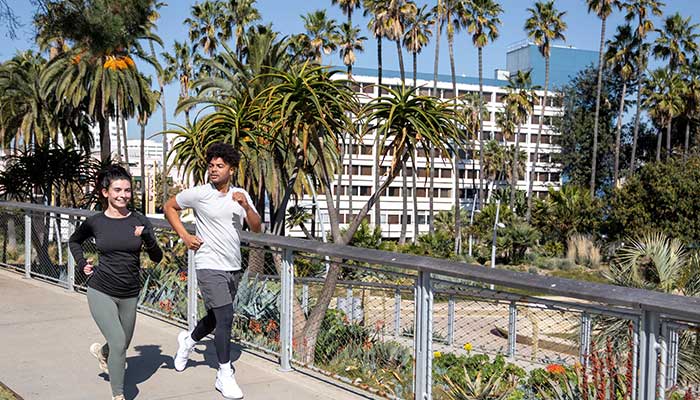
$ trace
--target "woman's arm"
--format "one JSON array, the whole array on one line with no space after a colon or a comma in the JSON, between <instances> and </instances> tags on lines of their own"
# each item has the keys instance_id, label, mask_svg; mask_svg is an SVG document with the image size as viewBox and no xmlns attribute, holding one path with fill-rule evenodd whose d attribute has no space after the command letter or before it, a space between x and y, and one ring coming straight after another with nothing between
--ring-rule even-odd
<instances>
[{"instance_id":1,"label":"woman's arm","mask_svg":"<svg viewBox=\"0 0 700 400\"><path fill-rule=\"evenodd\" d=\"M87 219L79 225L69 239L69 248L78 267L82 269L89 263L85 258L82 246L83 242L94 236L91 224L91 220Z\"/></svg>"},{"instance_id":2,"label":"woman's arm","mask_svg":"<svg viewBox=\"0 0 700 400\"><path fill-rule=\"evenodd\" d=\"M159 245L152 225L149 219L141 214L137 214L138 218L143 225L143 229L140 233L140 235L144 245L144 249L145 249L149 257L153 262L157 263L161 261L163 257L163 252Z\"/></svg>"}]
</instances>

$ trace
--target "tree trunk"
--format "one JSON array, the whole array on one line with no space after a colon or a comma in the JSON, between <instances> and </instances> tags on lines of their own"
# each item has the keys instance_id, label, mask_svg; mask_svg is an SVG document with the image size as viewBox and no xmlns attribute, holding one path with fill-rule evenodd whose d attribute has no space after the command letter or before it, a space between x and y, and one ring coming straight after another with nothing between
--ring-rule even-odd
<instances>
[{"instance_id":1,"label":"tree trunk","mask_svg":"<svg viewBox=\"0 0 700 400\"><path fill-rule=\"evenodd\" d=\"M395 41L397 49L401 80L402 86L405 86L405 71L403 57L401 44L399 39Z\"/></svg>"},{"instance_id":2,"label":"tree trunk","mask_svg":"<svg viewBox=\"0 0 700 400\"><path fill-rule=\"evenodd\" d=\"M168 183L167 179L168 173L167 163L168 145L167 135L165 132L167 129L167 121L166 102L165 98L163 77L161 75L157 75L160 92L160 103L162 114L162 129L163 133L162 140L162 173L161 177L162 181L162 204L164 205L168 199ZM153 40L149 41L152 59L157 60L157 58L154 47Z\"/></svg>"},{"instance_id":3,"label":"tree trunk","mask_svg":"<svg viewBox=\"0 0 700 400\"><path fill-rule=\"evenodd\" d=\"M109 132L109 118L105 118L104 116L98 116L98 123L100 131L100 154L101 162L105 163L111 161L111 140Z\"/></svg>"},{"instance_id":4,"label":"tree trunk","mask_svg":"<svg viewBox=\"0 0 700 400\"><path fill-rule=\"evenodd\" d=\"M656 156L656 162L659 162L661 158L661 153L662 141L663 131L659 129L657 137ZM668 129L670 130L670 122L667 124L669 125Z\"/></svg>"},{"instance_id":5,"label":"tree trunk","mask_svg":"<svg viewBox=\"0 0 700 400\"><path fill-rule=\"evenodd\" d=\"M122 163L122 154L120 127L123 122L120 117L119 115L119 111L117 108L117 116L115 117L116 131L116 137L117 141L116 145L117 149L117 163L121 165Z\"/></svg>"},{"instance_id":6,"label":"tree trunk","mask_svg":"<svg viewBox=\"0 0 700 400\"><path fill-rule=\"evenodd\" d=\"M643 59L641 46L638 51L637 62L637 86L636 107L634 124L633 135L633 139L631 155L630 168L630 174L635 173L636 152L640 122L641 110L641 85L642 71Z\"/></svg>"},{"instance_id":7,"label":"tree trunk","mask_svg":"<svg viewBox=\"0 0 700 400\"><path fill-rule=\"evenodd\" d=\"M597 155L598 147L599 120L600 108L600 102L602 86L602 75L604 67L603 60L603 54L605 42L606 19L604 16L601 20L601 28L599 52L599 60L597 81L596 102L593 139L592 154L590 186L590 194L592 198L595 196L596 186Z\"/></svg>"},{"instance_id":8,"label":"tree trunk","mask_svg":"<svg viewBox=\"0 0 700 400\"><path fill-rule=\"evenodd\" d=\"M435 35L436 39L435 44L434 66L433 83L432 96L437 98L437 84L438 78L439 56L442 22L442 0L438 0L437 5L438 12L437 15L435 29ZM430 157L429 174L429 190L428 194L429 202L429 213L428 217L429 231L430 235L434 233L434 226L433 222L434 216L434 175L435 153L433 148L431 146L429 157ZM427 150L429 149L424 149L424 154ZM414 170L414 174L416 174L417 170Z\"/></svg>"},{"instance_id":9,"label":"tree trunk","mask_svg":"<svg viewBox=\"0 0 700 400\"><path fill-rule=\"evenodd\" d=\"M399 241L399 244L403 245L406 241L408 210L408 186L407 169L404 163L402 167L402 207L403 209L402 214L401 229Z\"/></svg>"},{"instance_id":10,"label":"tree trunk","mask_svg":"<svg viewBox=\"0 0 700 400\"><path fill-rule=\"evenodd\" d=\"M515 194L517 190L518 175L517 170L518 165L519 161L519 138L521 125L519 123L517 126L515 138L515 148L512 162L511 171L511 187L509 205L511 211L514 207L515 201Z\"/></svg>"},{"instance_id":11,"label":"tree trunk","mask_svg":"<svg viewBox=\"0 0 700 400\"><path fill-rule=\"evenodd\" d=\"M147 204L146 191L145 161L145 135L147 120L145 120L140 122L140 161L141 187L140 193L141 195L141 214L146 215L147 211L146 202Z\"/></svg>"},{"instance_id":12,"label":"tree trunk","mask_svg":"<svg viewBox=\"0 0 700 400\"><path fill-rule=\"evenodd\" d=\"M127 122L124 118L121 125L123 136L124 158L126 166L127 171L129 171L129 164L130 166L128 151L128 142L127 131L126 124L127 126ZM119 135L119 132L116 133Z\"/></svg>"},{"instance_id":13,"label":"tree trunk","mask_svg":"<svg viewBox=\"0 0 700 400\"><path fill-rule=\"evenodd\" d=\"M688 156L689 151L690 133L690 129L691 121L689 117L686 124L684 143L684 145L683 160L686 161Z\"/></svg>"},{"instance_id":14,"label":"tree trunk","mask_svg":"<svg viewBox=\"0 0 700 400\"><path fill-rule=\"evenodd\" d=\"M417 213L418 208L417 203L417 178L416 180L417 166L415 162L412 165L412 198L413 206L412 208L413 228L414 226L412 243L416 243L419 232ZM412 56L413 66L413 87L417 89L417 53L413 52Z\"/></svg>"},{"instance_id":15,"label":"tree trunk","mask_svg":"<svg viewBox=\"0 0 700 400\"><path fill-rule=\"evenodd\" d=\"M348 199L348 218L352 219L353 209L353 195L352 191L353 181L353 159L356 154L355 151L355 138L351 136L350 139L350 155L348 165L349 170L348 179L348 189L347 193ZM358 143L358 147L360 146ZM362 135L359 136L362 137Z\"/></svg>"},{"instance_id":16,"label":"tree trunk","mask_svg":"<svg viewBox=\"0 0 700 400\"><path fill-rule=\"evenodd\" d=\"M532 198L534 171L537 161L538 161L539 147L541 140L541 136L546 105L547 101L550 66L550 57L545 57L545 80L543 100L541 106L541 110L537 136L535 145L534 158L530 171L528 172L529 176L527 199L527 206L526 219L528 223L531 221L532 205Z\"/></svg>"},{"instance_id":17,"label":"tree trunk","mask_svg":"<svg viewBox=\"0 0 700 400\"><path fill-rule=\"evenodd\" d=\"M375 192L379 189L380 163L381 159L379 153L378 143L376 130L375 129L374 138L375 145L373 146L374 152L374 190ZM381 37L377 37L378 76L378 95L382 97L382 42ZM374 225L381 227L381 211L380 200L378 196L374 205Z\"/></svg>"},{"instance_id":18,"label":"tree trunk","mask_svg":"<svg viewBox=\"0 0 700 400\"><path fill-rule=\"evenodd\" d=\"M667 126L666 144L667 156L666 154L667 160L670 160L672 153L671 142L672 130L673 118L670 118L669 121L668 128Z\"/></svg>"},{"instance_id":19,"label":"tree trunk","mask_svg":"<svg viewBox=\"0 0 700 400\"><path fill-rule=\"evenodd\" d=\"M482 205L484 200L483 193L484 159L483 150L484 152L483 135L483 113L484 109L483 98L483 49L479 46L478 51L479 96L479 114L478 118L479 128L479 158L480 162L479 175L479 200Z\"/></svg>"},{"instance_id":20,"label":"tree trunk","mask_svg":"<svg viewBox=\"0 0 700 400\"><path fill-rule=\"evenodd\" d=\"M620 106L619 110L616 130L615 151L614 167L613 176L613 185L617 185L618 180L619 176L619 160L620 146L622 123L624 109L627 84L626 80L623 85L620 102Z\"/></svg>"},{"instance_id":21,"label":"tree trunk","mask_svg":"<svg viewBox=\"0 0 700 400\"><path fill-rule=\"evenodd\" d=\"M459 153L460 143L455 143L455 153L453 158L454 180L453 190L454 190L453 196L455 212L454 216L455 226L455 239L454 250L455 254L461 254L461 215L460 211L461 207L459 195ZM453 36L448 33L448 47L450 62L452 87L455 104L456 104L456 77L454 61L453 40Z\"/></svg>"}]
</instances>

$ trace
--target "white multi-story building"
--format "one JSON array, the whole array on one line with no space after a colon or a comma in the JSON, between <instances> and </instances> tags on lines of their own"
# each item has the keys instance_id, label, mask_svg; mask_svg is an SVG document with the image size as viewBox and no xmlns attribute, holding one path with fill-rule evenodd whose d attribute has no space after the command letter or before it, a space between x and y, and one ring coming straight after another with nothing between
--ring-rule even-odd
<instances>
[{"instance_id":1,"label":"white multi-story building","mask_svg":"<svg viewBox=\"0 0 700 400\"><path fill-rule=\"evenodd\" d=\"M533 171L533 193L541 197L552 187L558 188L561 184L561 166L552 161L552 155L561 151L558 134L550 129L552 118L560 114L562 110L558 98L550 93L546 107L538 160L533 159L541 109L539 104L519 131L520 150L528 155L525 175L518 178L517 189L526 192L529 182L529 172ZM375 189L374 178L376 173L383 175L391 164L391 156L384 157L378 172L375 168L375 145L373 135L367 135L348 152L343 161L343 171L334 184L334 191L340 194L340 224L350 223L351 215L363 207ZM443 158L438 157L435 162L433 200L435 213L453 208L454 202L454 191L457 186L462 208L470 208L479 186L479 151L462 151L460 155L459 173L455 176L454 169L447 155ZM414 237L413 219L417 218L420 234L428 232L429 200L429 159L424 151L419 150L416 156L416 166L407 168L408 184L408 208L407 237ZM484 104L489 112L489 118L483 121L484 140L497 140L502 145L513 146L515 138L504 138L496 122L496 113L502 110L507 81L500 79L484 79L483 94ZM380 199L381 220L380 224L384 238L399 238L403 211L402 186L402 177L400 173ZM433 93L432 74L419 74L416 84L421 95L434 95L444 100L449 100L468 93L479 93L478 78L459 76L456 80L457 93L453 91L450 76L438 75L437 92ZM363 103L378 96L376 71L356 67L353 71L354 88ZM328 231L328 216L324 201L318 201L317 232ZM401 81L398 72L384 71L382 81L383 86L401 86ZM306 196L300 204L308 206L314 203L310 196ZM493 184L484 176L484 191ZM289 233L295 236L302 236L301 230L294 229ZM411 74L407 74L406 85L413 85ZM350 191L353 195L352 214L350 210L349 196ZM375 224L373 210L368 215L370 223ZM417 173L416 187L413 187L412 173ZM412 207L414 192L417 197L417 208ZM471 143L472 148L478 150L478 140ZM352 188L348 183L348 174L352 174ZM496 76L503 77L503 71L497 71Z\"/></svg>"}]
</instances>

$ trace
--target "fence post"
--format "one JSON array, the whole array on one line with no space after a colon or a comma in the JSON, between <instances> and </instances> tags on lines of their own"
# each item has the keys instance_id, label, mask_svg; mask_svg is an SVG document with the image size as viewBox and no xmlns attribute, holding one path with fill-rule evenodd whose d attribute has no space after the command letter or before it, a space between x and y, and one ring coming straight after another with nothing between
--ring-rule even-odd
<instances>
[{"instance_id":1,"label":"fence post","mask_svg":"<svg viewBox=\"0 0 700 400\"><path fill-rule=\"evenodd\" d=\"M396 288L395 291L394 322L394 335L396 339L400 336L401 310L401 296L400 289Z\"/></svg>"},{"instance_id":2,"label":"fence post","mask_svg":"<svg viewBox=\"0 0 700 400\"><path fill-rule=\"evenodd\" d=\"M30 212L26 212L24 217L25 225L25 259L25 279L31 279L31 263L32 245L31 241L32 235L31 236L32 223L31 219Z\"/></svg>"},{"instance_id":3,"label":"fence post","mask_svg":"<svg viewBox=\"0 0 700 400\"><path fill-rule=\"evenodd\" d=\"M666 377L668 354L668 345L667 340L668 336L668 323L664 321L661 324L661 333L658 339L659 358L658 359L660 364L657 369L658 373L658 380L659 390L657 390L656 400L665 400Z\"/></svg>"},{"instance_id":4,"label":"fence post","mask_svg":"<svg viewBox=\"0 0 700 400\"><path fill-rule=\"evenodd\" d=\"M75 261L73 257L72 253L69 248L67 253L67 279L66 290L72 292L74 291L75 279ZM68 236L70 237L74 230L74 217L69 216L68 223ZM61 244L59 241L59 247Z\"/></svg>"},{"instance_id":5,"label":"fence post","mask_svg":"<svg viewBox=\"0 0 700 400\"><path fill-rule=\"evenodd\" d=\"M679 336L678 327L673 324L667 324L666 340L668 355L667 353L666 376L666 381L665 383L667 388L672 387L677 384L679 341Z\"/></svg>"},{"instance_id":6,"label":"fence post","mask_svg":"<svg viewBox=\"0 0 700 400\"><path fill-rule=\"evenodd\" d=\"M509 305L509 316L508 339L508 357L512 359L516 356L517 330L517 306L514 300Z\"/></svg>"},{"instance_id":7,"label":"fence post","mask_svg":"<svg viewBox=\"0 0 700 400\"><path fill-rule=\"evenodd\" d=\"M591 340L591 318L589 312L584 311L581 316L580 341L580 357L579 361L584 367L588 366Z\"/></svg>"},{"instance_id":8,"label":"fence post","mask_svg":"<svg viewBox=\"0 0 700 400\"><path fill-rule=\"evenodd\" d=\"M638 393L641 400L656 400L657 384L657 352L658 344L657 342L660 328L659 313L643 309L640 333L640 351L639 364L640 370L638 383L639 385Z\"/></svg>"},{"instance_id":9,"label":"fence post","mask_svg":"<svg viewBox=\"0 0 700 400\"><path fill-rule=\"evenodd\" d=\"M346 306L348 309L348 319L350 323L350 324L354 323L354 305L353 290L352 286L349 286L346 291Z\"/></svg>"},{"instance_id":10,"label":"fence post","mask_svg":"<svg viewBox=\"0 0 700 400\"><path fill-rule=\"evenodd\" d=\"M451 346L454 344L454 340L455 306L455 301L454 296L450 295L449 297L448 304L448 338L447 336L448 345Z\"/></svg>"},{"instance_id":11,"label":"fence post","mask_svg":"<svg viewBox=\"0 0 700 400\"><path fill-rule=\"evenodd\" d=\"M633 346L632 350L633 354L632 386L631 400L637 400L638 396L638 389L639 367L639 357L640 339L639 335L640 329L640 318L637 318L632 321L633 337Z\"/></svg>"},{"instance_id":12,"label":"fence post","mask_svg":"<svg viewBox=\"0 0 700 400\"><path fill-rule=\"evenodd\" d=\"M187 277L188 293L187 308L188 312L187 317L188 329L190 332L194 330L198 320L198 306L197 285L195 265L194 258L196 253L192 250L188 250L187 267Z\"/></svg>"},{"instance_id":13,"label":"fence post","mask_svg":"<svg viewBox=\"0 0 700 400\"><path fill-rule=\"evenodd\" d=\"M284 248L281 272L281 297L280 324L280 364L279 371L286 372L292 371L291 363L293 347L293 309L292 311L294 273L293 268L293 259L294 255L293 250Z\"/></svg>"},{"instance_id":14,"label":"fence post","mask_svg":"<svg viewBox=\"0 0 700 400\"><path fill-rule=\"evenodd\" d=\"M415 294L415 314L414 347L415 351L414 386L415 399L420 400L432 400L432 376L432 312L433 294L431 286L430 273L428 272L420 271L416 281Z\"/></svg>"}]
</instances>

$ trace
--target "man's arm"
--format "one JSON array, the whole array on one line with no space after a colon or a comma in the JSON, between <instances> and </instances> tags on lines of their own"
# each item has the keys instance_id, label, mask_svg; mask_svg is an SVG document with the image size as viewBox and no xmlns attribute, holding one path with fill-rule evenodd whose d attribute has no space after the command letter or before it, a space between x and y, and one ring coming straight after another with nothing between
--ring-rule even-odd
<instances>
[{"instance_id":1,"label":"man's arm","mask_svg":"<svg viewBox=\"0 0 700 400\"><path fill-rule=\"evenodd\" d=\"M182 209L177 202L175 197L171 197L164 206L164 213L167 220L178 235L190 250L198 250L203 242L199 237L192 235L187 231L182 222L179 213Z\"/></svg>"},{"instance_id":2,"label":"man's arm","mask_svg":"<svg viewBox=\"0 0 700 400\"><path fill-rule=\"evenodd\" d=\"M245 219L251 231L257 233L261 232L261 219L254 207L253 207L249 201L249 197L246 192L240 191L235 191L232 196L233 200L239 203L239 204L244 210L246 212Z\"/></svg>"}]
</instances>

